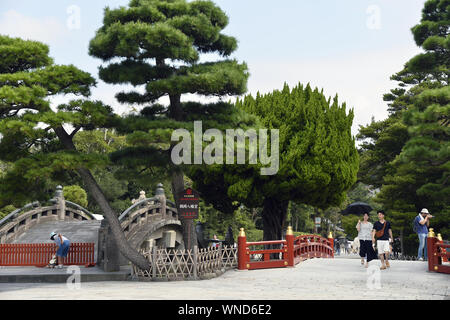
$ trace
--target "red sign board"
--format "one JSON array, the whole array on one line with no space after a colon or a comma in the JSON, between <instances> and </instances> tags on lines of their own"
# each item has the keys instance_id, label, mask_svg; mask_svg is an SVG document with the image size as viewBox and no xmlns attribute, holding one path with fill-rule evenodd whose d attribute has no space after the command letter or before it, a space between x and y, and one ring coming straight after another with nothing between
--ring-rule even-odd
<instances>
[{"instance_id":1,"label":"red sign board","mask_svg":"<svg viewBox=\"0 0 450 320\"><path fill-rule=\"evenodd\" d=\"M179 199L178 206L178 214L180 218L185 219L197 219L199 212L199 204L200 200L197 192L190 188L187 188Z\"/></svg>"}]
</instances>

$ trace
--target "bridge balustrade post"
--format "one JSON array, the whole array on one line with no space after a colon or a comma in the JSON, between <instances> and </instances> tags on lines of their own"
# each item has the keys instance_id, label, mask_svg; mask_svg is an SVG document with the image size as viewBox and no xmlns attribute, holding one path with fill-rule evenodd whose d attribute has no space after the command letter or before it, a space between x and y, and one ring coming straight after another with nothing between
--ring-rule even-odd
<instances>
[{"instance_id":1,"label":"bridge balustrade post","mask_svg":"<svg viewBox=\"0 0 450 320\"><path fill-rule=\"evenodd\" d=\"M442 238L442 235L439 233L437 236L437 242L441 244L444 244L444 242ZM447 257L444 255L441 259L440 263L445 262L449 262ZM444 251L446 250L445 248Z\"/></svg>"},{"instance_id":2,"label":"bridge balustrade post","mask_svg":"<svg viewBox=\"0 0 450 320\"><path fill-rule=\"evenodd\" d=\"M57 209L57 220L61 220L61 221L65 220L65 216L66 206L64 197L63 192L63 187L60 185L59 184L56 188L55 196Z\"/></svg>"},{"instance_id":3,"label":"bridge balustrade post","mask_svg":"<svg viewBox=\"0 0 450 320\"><path fill-rule=\"evenodd\" d=\"M437 240L435 236L434 229L430 228L428 235L427 241L427 245L428 265L428 269L431 273L432 272L436 271L435 267L438 263L438 257L434 249L434 245L436 244Z\"/></svg>"},{"instance_id":4,"label":"bridge balustrade post","mask_svg":"<svg viewBox=\"0 0 450 320\"><path fill-rule=\"evenodd\" d=\"M167 211L166 208L166 199L165 192L163 186L163 184L159 183L155 192L155 198L156 196L161 204L161 211L163 218L166 218Z\"/></svg>"},{"instance_id":5,"label":"bridge balustrade post","mask_svg":"<svg viewBox=\"0 0 450 320\"><path fill-rule=\"evenodd\" d=\"M107 220L102 220L98 235L98 246L97 263L104 271L109 272L120 271L119 252L118 248L111 230L111 228Z\"/></svg>"},{"instance_id":6,"label":"bridge balustrade post","mask_svg":"<svg viewBox=\"0 0 450 320\"><path fill-rule=\"evenodd\" d=\"M331 255L334 259L334 240L332 232L330 230L329 236L328 234L328 239L330 243L331 249Z\"/></svg>"},{"instance_id":7,"label":"bridge balustrade post","mask_svg":"<svg viewBox=\"0 0 450 320\"><path fill-rule=\"evenodd\" d=\"M247 242L245 233L244 228L240 228L240 232L238 238L238 270L247 270Z\"/></svg>"},{"instance_id":8,"label":"bridge balustrade post","mask_svg":"<svg viewBox=\"0 0 450 320\"><path fill-rule=\"evenodd\" d=\"M291 226L288 226L288 228L286 234L287 252L286 256L288 265L290 267L294 267L294 236L293 231Z\"/></svg>"}]
</instances>

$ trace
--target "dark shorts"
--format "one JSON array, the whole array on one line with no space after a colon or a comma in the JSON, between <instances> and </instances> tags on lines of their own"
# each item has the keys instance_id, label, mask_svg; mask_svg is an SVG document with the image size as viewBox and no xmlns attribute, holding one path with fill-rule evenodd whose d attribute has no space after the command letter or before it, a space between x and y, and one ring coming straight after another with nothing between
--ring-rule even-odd
<instances>
[{"instance_id":1,"label":"dark shorts","mask_svg":"<svg viewBox=\"0 0 450 320\"><path fill-rule=\"evenodd\" d=\"M63 243L58 249L56 253L57 256L65 258L66 257L67 257L70 247L70 242L66 240Z\"/></svg>"}]
</instances>

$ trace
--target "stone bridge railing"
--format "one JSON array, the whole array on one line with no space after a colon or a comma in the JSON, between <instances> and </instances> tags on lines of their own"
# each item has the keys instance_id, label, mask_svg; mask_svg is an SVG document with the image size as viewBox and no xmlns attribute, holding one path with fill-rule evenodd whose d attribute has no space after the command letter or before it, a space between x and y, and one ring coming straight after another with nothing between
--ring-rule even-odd
<instances>
[{"instance_id":1,"label":"stone bridge railing","mask_svg":"<svg viewBox=\"0 0 450 320\"><path fill-rule=\"evenodd\" d=\"M22 208L16 210L0 220L0 244L10 243L22 234L37 224L49 221L80 220L96 220L94 215L82 207L72 202L65 200L63 195L62 186L58 186L54 198L49 201L53 204L51 206L43 206L38 202L34 202L26 205Z\"/></svg>"},{"instance_id":2,"label":"stone bridge railing","mask_svg":"<svg viewBox=\"0 0 450 320\"><path fill-rule=\"evenodd\" d=\"M138 249L151 233L167 225L181 225L179 220L175 203L166 199L165 193L162 184L158 184L154 197L148 198L145 196L145 192L141 192L139 199L135 200L134 204L122 213L118 218L126 238L132 246ZM121 265L128 264L128 260L121 256L114 240L111 229L106 219L102 221L99 233L97 264L106 271L119 271Z\"/></svg>"},{"instance_id":3,"label":"stone bridge railing","mask_svg":"<svg viewBox=\"0 0 450 320\"><path fill-rule=\"evenodd\" d=\"M127 239L131 238L140 230L143 225L162 220L178 220L176 205L172 202L166 199L165 193L162 184L158 184L157 188L155 192L155 197L150 198L146 198L144 192L141 192L140 197L133 205L122 213L119 218L121 225Z\"/></svg>"}]
</instances>

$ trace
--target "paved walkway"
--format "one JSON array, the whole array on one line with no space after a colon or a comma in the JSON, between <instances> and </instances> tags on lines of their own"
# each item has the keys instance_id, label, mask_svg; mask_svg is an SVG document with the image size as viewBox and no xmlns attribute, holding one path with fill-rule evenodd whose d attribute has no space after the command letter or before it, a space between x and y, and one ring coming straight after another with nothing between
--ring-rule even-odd
<instances>
[{"instance_id":1,"label":"paved walkway","mask_svg":"<svg viewBox=\"0 0 450 320\"><path fill-rule=\"evenodd\" d=\"M211 280L174 282L138 282L134 281L120 282L82 282L79 289L62 284L1 283L0 288L0 299L104 299L108 300L121 299L178 300L266 300L288 300L383 299L434 299L439 300L450 299L450 275L427 272L426 262L396 261L391 262L391 269L378 272L379 261L371 261L371 268L365 269L358 260L341 257L334 259L314 259L303 262L294 268L247 271L230 270L220 277ZM377 275L379 275L379 288L377 288ZM376 271L372 276L369 271Z\"/></svg>"}]
</instances>

